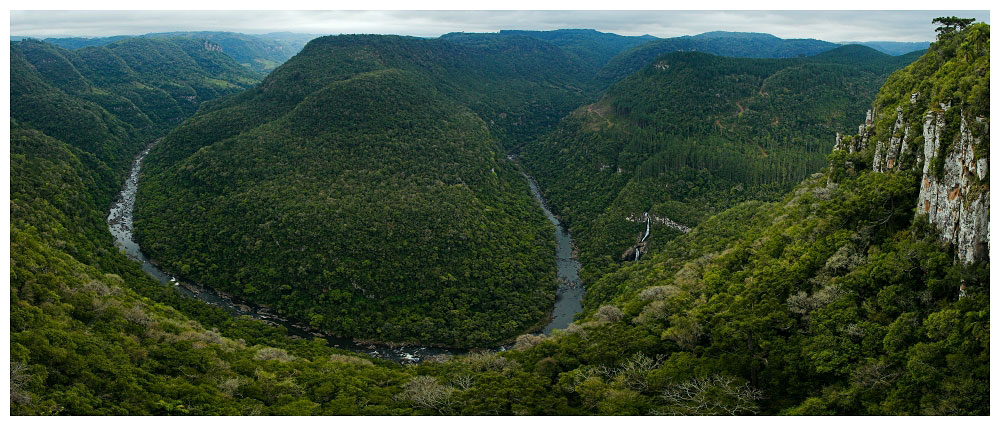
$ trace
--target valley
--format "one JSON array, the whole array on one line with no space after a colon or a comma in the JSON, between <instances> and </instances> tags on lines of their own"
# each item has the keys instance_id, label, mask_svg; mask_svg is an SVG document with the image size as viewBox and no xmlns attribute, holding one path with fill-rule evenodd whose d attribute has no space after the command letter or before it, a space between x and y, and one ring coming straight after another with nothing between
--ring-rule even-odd
<instances>
[{"instance_id":1,"label":"valley","mask_svg":"<svg viewBox=\"0 0 1000 426\"><path fill-rule=\"evenodd\" d=\"M683 37L622 36L590 30L451 33L435 38L382 35L321 36L305 42L291 34L249 36L219 31L83 39L11 41L10 411L19 415L989 415L989 24L944 16L928 50L892 56L868 47L750 33L713 32Z\"/></svg>"}]
</instances>

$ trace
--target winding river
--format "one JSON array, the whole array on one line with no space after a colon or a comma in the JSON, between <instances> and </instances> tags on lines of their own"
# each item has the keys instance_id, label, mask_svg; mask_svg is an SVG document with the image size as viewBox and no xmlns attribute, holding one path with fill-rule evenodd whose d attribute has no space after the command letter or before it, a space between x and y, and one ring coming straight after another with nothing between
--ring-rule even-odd
<instances>
[{"instance_id":1,"label":"winding river","mask_svg":"<svg viewBox=\"0 0 1000 426\"><path fill-rule=\"evenodd\" d=\"M133 237L133 212L142 160L157 142L148 145L134 160L131 171L117 199L112 203L107 220L110 232L114 236L116 246L130 258L140 263L143 270L164 285L171 285L184 295L224 309L235 315L243 315L272 324L286 327L292 335L304 338L324 337L331 346L367 354L376 357L404 363L414 363L438 355L462 355L468 350L411 345L394 345L359 343L350 339L330 335L301 323L281 317L272 310L224 293L176 278L161 269L145 256ZM572 256L572 238L555 216L550 211L535 181L525 174L532 194L543 210L549 221L555 225L557 248L556 254L557 274L560 284L558 288L551 320L541 331L545 334L567 327L581 310L584 290L579 277L580 264ZM505 351L510 345L496 348Z\"/></svg>"},{"instance_id":2,"label":"winding river","mask_svg":"<svg viewBox=\"0 0 1000 426\"><path fill-rule=\"evenodd\" d=\"M581 265L573 256L573 244L571 235L549 209L535 180L528 175L524 175L528 181L532 195L540 205L548 220L555 226L557 277L559 285L550 323L541 332L547 335L556 330L565 328L572 322L575 315L582 311L582 301L585 291L579 276Z\"/></svg>"}]
</instances>

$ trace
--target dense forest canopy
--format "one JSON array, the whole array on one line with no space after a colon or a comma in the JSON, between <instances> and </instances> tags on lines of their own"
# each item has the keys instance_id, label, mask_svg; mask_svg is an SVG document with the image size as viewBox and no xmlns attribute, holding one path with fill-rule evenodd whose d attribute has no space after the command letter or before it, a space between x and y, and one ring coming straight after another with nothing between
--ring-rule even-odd
<instances>
[{"instance_id":1,"label":"dense forest canopy","mask_svg":"<svg viewBox=\"0 0 1000 426\"><path fill-rule=\"evenodd\" d=\"M943 101L970 117L988 117L989 53L987 24L940 38L924 56L889 78L872 105L879 120L870 124L872 145L860 151L837 150L829 157L826 169L808 178L776 203L745 202L705 221L654 256L607 275L588 288L587 308L596 320L618 311L618 320L604 336L631 333L632 350L659 361L645 378L669 377L662 393L632 388L640 394L650 396L648 409L665 411L655 405L669 402L666 412L691 415L695 400L678 398L679 391L693 388L722 393L724 407L778 414L989 414L989 262L956 263L954 249L924 215L914 214L920 182L920 167L883 173L871 170L877 143L897 136L893 129L897 108L903 111L904 121L940 110ZM615 393L629 390L601 376L595 404L610 403L607 413L619 412L642 398L612 399ZM989 147L988 134L970 129L979 140L976 156ZM583 336L580 343L603 346ZM914 137L911 150L925 141ZM611 341L621 350L622 340Z\"/></svg>"},{"instance_id":2,"label":"dense forest canopy","mask_svg":"<svg viewBox=\"0 0 1000 426\"><path fill-rule=\"evenodd\" d=\"M683 89L656 78L662 72L713 88L707 103L686 105L724 126L712 148L735 146L726 136L764 123L760 135L789 135L792 149L822 151L782 127L786 113L800 121L805 135L827 105L854 105L825 90L856 77L862 94L873 77L917 60L892 74L874 97L872 121L843 112L844 122L865 128L872 143L857 150L837 149L793 188L771 199L740 202L710 217L693 216L694 229L588 284L585 314L571 326L550 336L520 335L512 350L438 358L408 367L333 348L321 339L291 339L283 328L232 315L160 285L114 248L104 218L135 154L165 133L146 179L191 180L194 191L230 193L256 183L276 197L239 215L281 213L294 220L330 207L347 211L374 197L405 205L411 198L392 198L408 188L413 196L454 203L412 218L414 210L356 211L345 223L361 234L390 228L379 213L405 222L452 221L480 233L515 232L541 259L511 258L506 270L535 264L541 276L551 273L550 232L501 146L504 140L482 113L516 102L502 99L488 107L462 80L445 85L452 69L430 49L414 54L412 40L368 40L365 49L348 48L359 39L327 39L310 49L315 58L278 69L256 87L232 96L259 77L204 44L165 41L69 51L33 40L11 44L10 414L17 415L208 415L493 415L612 414L989 415L989 259L964 264L926 215L914 213L921 182L920 167L873 171L882 142L903 138L914 151L924 140L899 134L936 115L968 124L943 133L937 153L946 153L960 141L975 138L973 159L989 156L989 25L971 23L944 32L923 56L893 62L854 47L810 60L744 62L687 52L665 55L569 116L542 143L552 143L569 132L602 134L612 128L641 132L697 132L716 123L626 100L622 94L685 100ZM632 186L663 174L661 166L633 169ZM498 205L478 216L453 214L461 203ZM783 111L759 94L763 92L804 106L801 111ZM714 165L712 155L687 150L688 160ZM626 158L667 162L637 148ZM267 186L283 180L304 189L297 193ZM495 73L509 83L531 75L510 76L514 66ZM988 193L988 171L972 187ZM289 141L296 147L287 158L275 153ZM483 217L513 228L494 232ZM316 169L338 171L333 178L304 172ZM205 235L198 249L228 235ZM796 98L807 94L820 98L819 106ZM716 74L700 72L705 63L721 67ZM652 137L634 146L663 147ZM447 46L446 53L480 48ZM428 159L422 149L451 160ZM258 241L233 242L253 249ZM929 174L943 166L931 159Z\"/></svg>"},{"instance_id":3,"label":"dense forest canopy","mask_svg":"<svg viewBox=\"0 0 1000 426\"><path fill-rule=\"evenodd\" d=\"M317 406L301 393L301 385L284 380L293 365L310 366L316 386L323 382L321 393L335 399L340 390L381 388L363 395L380 408L365 410L346 391L327 413L405 414L413 410L393 400L408 376L400 366L349 356L318 341L293 340L282 330L257 321L234 317L224 311L184 297L172 288L161 286L115 248L105 222L106 209L125 176L132 156L160 134L158 111L185 112L168 90L187 85L210 97L215 92L203 90L202 82L208 75L223 83L221 69L243 69L228 56L188 51L189 55L205 55L206 63L174 55L177 46L161 40L146 45L143 57L114 54L114 46L90 51L104 60L86 59L44 43L25 41L11 45L11 121L10 398L12 415L265 414L302 413L304 405ZM190 61L202 65L173 70L179 80L157 75L146 81L134 68L164 69ZM228 82L236 89L252 73ZM337 377L318 379L332 369L338 371ZM370 368L374 375L350 373Z\"/></svg>"},{"instance_id":4,"label":"dense forest canopy","mask_svg":"<svg viewBox=\"0 0 1000 426\"><path fill-rule=\"evenodd\" d=\"M484 119L503 119L493 111L510 111L510 118L496 128L518 133L538 131L539 122L523 123L517 116L545 117L539 103L553 105L553 118L583 95L571 86L575 63L555 48L528 37L490 39L476 45L389 36L342 36L315 39L295 58L271 74L261 85L196 117L169 135L150 155L139 194L136 225L143 247L177 274L276 308L283 314L340 335L401 342L412 341L460 346L482 346L513 337L543 323L551 306L555 282L551 229L529 194L525 182Z\"/></svg>"},{"instance_id":5,"label":"dense forest canopy","mask_svg":"<svg viewBox=\"0 0 1000 426\"><path fill-rule=\"evenodd\" d=\"M593 279L618 264L623 253L645 229L644 212L689 227L744 200L774 200L805 177L821 169L834 141L831 135L854 128L889 73L913 61L919 54L893 57L860 45L843 46L808 58L774 59L730 58L695 52L672 52L659 57L643 69L611 87L598 102L578 109L564 119L557 130L522 150L522 157L545 190L549 202L574 232L586 270L585 279ZM652 248L662 247L681 231L665 222L653 222Z\"/></svg>"},{"instance_id":6,"label":"dense forest canopy","mask_svg":"<svg viewBox=\"0 0 1000 426\"><path fill-rule=\"evenodd\" d=\"M261 76L240 66L224 54L206 49L200 41L184 39L153 40L125 39L103 47L89 47L73 51L62 49L43 42L28 39L10 45L12 117L97 156L99 160L106 162L119 177L123 178L127 165L140 146L163 134L192 114L205 102L222 96L239 92L258 82Z\"/></svg>"}]
</instances>

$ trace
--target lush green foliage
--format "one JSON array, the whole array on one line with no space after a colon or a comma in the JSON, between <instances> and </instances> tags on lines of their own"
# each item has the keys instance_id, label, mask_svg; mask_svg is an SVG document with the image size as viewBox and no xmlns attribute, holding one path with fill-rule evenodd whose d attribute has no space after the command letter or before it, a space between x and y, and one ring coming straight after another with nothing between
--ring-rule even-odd
<instances>
[{"instance_id":1,"label":"lush green foliage","mask_svg":"<svg viewBox=\"0 0 1000 426\"><path fill-rule=\"evenodd\" d=\"M754 199L775 199L804 177L822 168L836 132L847 132L864 119L864 111L888 74L916 58L912 56L894 57L857 45L843 47L808 58L782 59L724 58L696 52L673 52L660 57L647 67L612 87L599 102L581 108L566 118L554 134L522 150L523 158L545 190L549 202L574 232L586 270L585 279L593 280L618 263L622 252L635 242L635 235L645 231L645 224L625 220L647 212L690 226L739 202ZM653 247L661 247L680 232L667 225L653 223Z\"/></svg>"},{"instance_id":2,"label":"lush green foliage","mask_svg":"<svg viewBox=\"0 0 1000 426\"><path fill-rule=\"evenodd\" d=\"M258 75L241 67L224 54L206 50L196 42L184 39L165 40L125 39L103 47L91 47L70 51L34 40L27 40L11 44L11 87L12 117L97 156L121 174L139 146L162 134L195 112L203 102L242 90L258 81Z\"/></svg>"},{"instance_id":3,"label":"lush green foliage","mask_svg":"<svg viewBox=\"0 0 1000 426\"><path fill-rule=\"evenodd\" d=\"M479 99L489 89L472 82L466 72L498 76L497 82L539 84L503 67L537 66L529 72L548 75L534 56L534 39L502 40L477 49L438 40L367 36L318 38L297 57L270 75L260 87L193 119L169 136L150 154L137 201L136 228L144 249L175 273L211 287L229 291L276 308L285 315L344 336L465 346L485 346L517 335L545 320L554 296L551 229L527 191L527 185L480 118L458 102ZM515 61L495 66L462 62L474 56L485 61ZM522 58L508 49L529 49ZM518 94L512 89L501 103Z\"/></svg>"},{"instance_id":4,"label":"lush green foliage","mask_svg":"<svg viewBox=\"0 0 1000 426\"><path fill-rule=\"evenodd\" d=\"M951 253L925 221L912 220L918 177L912 173L886 175L857 169L858 176L828 183L827 174L811 178L781 202L771 204L747 203L710 219L658 255L609 274L587 289L591 319L564 336L545 341L517 357L521 364L539 366L548 358L547 373L556 378L570 401L598 414L699 413L675 396L678 388L689 389L698 381L717 376L730 380L737 394L759 390L762 400L747 399L741 413L796 414L985 414L989 412L989 271L988 265L954 266ZM702 396L712 403L735 408L718 389ZM968 288L966 297L958 298L962 279Z\"/></svg>"},{"instance_id":5,"label":"lush green foliage","mask_svg":"<svg viewBox=\"0 0 1000 426\"><path fill-rule=\"evenodd\" d=\"M590 319L565 336L544 341L516 359L523 365L546 362L545 371L556 376L583 406L602 413L649 412L692 414L692 407L708 407L716 414L736 411L787 414L989 414L989 263L955 264L952 250L922 216L914 216L920 172L910 170L884 174L870 171L874 147L853 154L838 150L828 157L828 169L805 180L778 203L744 203L707 220L648 260L631 264L589 285L586 303ZM986 48L989 26L967 29L954 38L943 38L915 63L893 75L877 97L876 108L892 109L919 89L924 95L914 108L930 109L938 101L962 102L962 108L985 107L984 118L988 115L988 50L962 51L960 46ZM600 348L615 348L602 359Z\"/></svg>"},{"instance_id":6,"label":"lush green foliage","mask_svg":"<svg viewBox=\"0 0 1000 426\"><path fill-rule=\"evenodd\" d=\"M970 130L975 137L989 139L988 122L979 119L989 119L989 24L973 24L961 33L945 32L932 46L931 50L901 72L893 74L886 82L875 101L875 135L883 140L893 131L897 108L902 108L904 121L911 124L910 132L915 135L923 135L920 126L927 111L941 111L943 106L949 107L945 114L950 122L960 122L959 113L964 114ZM942 138L938 153L944 153L959 137L958 126L949 126ZM923 137L912 139L910 149L923 150ZM938 161L931 167L940 174L943 155L938 155ZM988 155L988 143L981 148L986 152L978 152L979 156ZM916 99L910 99L916 93Z\"/></svg>"},{"instance_id":7,"label":"lush green foliage","mask_svg":"<svg viewBox=\"0 0 1000 426\"><path fill-rule=\"evenodd\" d=\"M94 91L105 90L91 79L82 80L88 90L75 90L50 67L43 76L24 56L21 45L12 48L11 80L12 108L10 147L11 162L10 285L10 388L11 414L134 414L406 414L413 409L394 398L410 374L398 365L359 358L325 346L324 342L290 339L285 330L236 316L180 295L172 288L162 286L115 249L105 221L106 210L129 165L128 160L149 141L145 132L137 131L124 121L133 113L148 117L153 111L107 110L87 98ZM59 50L47 56L34 52L44 65L66 66L57 61ZM40 126L60 138L41 132Z\"/></svg>"},{"instance_id":8,"label":"lush green foliage","mask_svg":"<svg viewBox=\"0 0 1000 426\"><path fill-rule=\"evenodd\" d=\"M226 312L180 297L179 293L152 280L136 264L115 251L103 219L108 193L116 185L88 161L89 156L75 147L13 122L11 130L11 208L10 333L11 414L139 415L144 414L395 414L409 411L391 399L407 375L399 367L374 367L369 360L347 356L320 343L289 340L283 330L270 328L260 322L232 317ZM356 401L361 394L377 406L365 409ZM285 349L267 348L260 344L279 345Z\"/></svg>"}]
</instances>

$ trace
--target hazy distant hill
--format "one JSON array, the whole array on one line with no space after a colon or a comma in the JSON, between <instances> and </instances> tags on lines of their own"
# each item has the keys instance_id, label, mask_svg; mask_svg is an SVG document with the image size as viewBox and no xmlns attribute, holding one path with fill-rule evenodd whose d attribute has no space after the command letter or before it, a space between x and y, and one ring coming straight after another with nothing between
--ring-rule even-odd
<instances>
[{"instance_id":1,"label":"hazy distant hill","mask_svg":"<svg viewBox=\"0 0 1000 426\"><path fill-rule=\"evenodd\" d=\"M95 38L77 37L67 37L47 38L43 39L45 42L67 49L73 50L85 47L98 46L103 46L118 40L134 37L129 35L119 35L121 36L99 37ZM19 39L25 39L30 37L19 37Z\"/></svg>"},{"instance_id":2,"label":"hazy distant hill","mask_svg":"<svg viewBox=\"0 0 1000 426\"><path fill-rule=\"evenodd\" d=\"M782 39L769 34L757 33L713 31L693 36L686 36L654 40L622 52L608 62L598 74L601 78L613 81L621 79L644 67L661 54L676 51L697 51L721 56L759 58L786 58L812 55L838 47L838 44L814 39Z\"/></svg>"},{"instance_id":3,"label":"hazy distant hill","mask_svg":"<svg viewBox=\"0 0 1000 426\"><path fill-rule=\"evenodd\" d=\"M600 32L592 29L561 29L552 31L502 30L498 33L453 33L445 34L441 38L457 41L480 37L525 36L544 41L561 48L582 61L595 72L603 66L613 57L624 50L658 38L649 35L639 36L622 36L617 34Z\"/></svg>"},{"instance_id":4,"label":"hazy distant hill","mask_svg":"<svg viewBox=\"0 0 1000 426\"><path fill-rule=\"evenodd\" d=\"M184 37L205 39L220 45L223 52L231 56L238 62L260 72L269 72L277 67L299 52L308 41L319 35L287 33L248 34L229 32L203 32L172 32L147 34L143 37Z\"/></svg>"},{"instance_id":5,"label":"hazy distant hill","mask_svg":"<svg viewBox=\"0 0 1000 426\"><path fill-rule=\"evenodd\" d=\"M842 44L859 44L873 48L881 52L896 56L918 51L927 50L930 46L930 42L903 42L881 41L869 41L867 42L842 42Z\"/></svg>"},{"instance_id":6,"label":"hazy distant hill","mask_svg":"<svg viewBox=\"0 0 1000 426\"><path fill-rule=\"evenodd\" d=\"M252 35L232 32L199 31L195 32L174 32L152 33L135 36L124 35L105 37L88 38L84 37L46 38L44 41L66 49L77 49L85 47L102 46L127 38L190 38L208 40L220 46L222 51L243 65L260 72L269 72L299 52L307 42L318 35L283 32Z\"/></svg>"}]
</instances>

